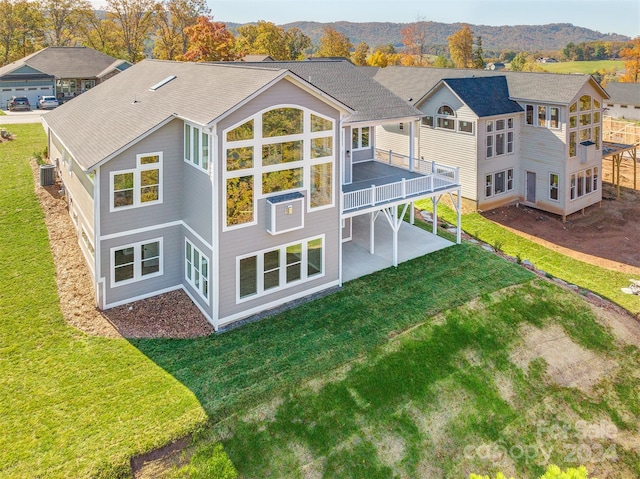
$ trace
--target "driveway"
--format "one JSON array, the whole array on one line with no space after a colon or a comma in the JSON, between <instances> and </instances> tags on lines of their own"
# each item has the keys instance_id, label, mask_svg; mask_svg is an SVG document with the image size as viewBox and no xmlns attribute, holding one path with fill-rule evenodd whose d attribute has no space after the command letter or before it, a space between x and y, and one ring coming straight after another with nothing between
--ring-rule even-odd
<instances>
[{"instance_id":1,"label":"driveway","mask_svg":"<svg viewBox=\"0 0 640 479\"><path fill-rule=\"evenodd\" d=\"M40 123L42 119L42 115L48 112L50 110L40 110L36 109L31 111L13 111L1 110L6 114L0 117L0 125L13 124Z\"/></svg>"}]
</instances>

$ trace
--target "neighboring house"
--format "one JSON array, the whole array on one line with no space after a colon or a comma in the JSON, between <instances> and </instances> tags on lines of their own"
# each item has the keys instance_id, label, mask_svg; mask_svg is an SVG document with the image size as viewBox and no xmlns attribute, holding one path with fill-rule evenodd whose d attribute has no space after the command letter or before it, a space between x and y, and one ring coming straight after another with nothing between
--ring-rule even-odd
<instances>
[{"instance_id":1,"label":"neighboring house","mask_svg":"<svg viewBox=\"0 0 640 479\"><path fill-rule=\"evenodd\" d=\"M262 54L248 54L243 57L240 61L245 62L270 62L275 60L269 55L263 54Z\"/></svg>"},{"instance_id":2,"label":"neighboring house","mask_svg":"<svg viewBox=\"0 0 640 479\"><path fill-rule=\"evenodd\" d=\"M613 117L613 118L640 121L640 83L632 83L610 82L605 88L610 97L607 101L605 115Z\"/></svg>"},{"instance_id":3,"label":"neighboring house","mask_svg":"<svg viewBox=\"0 0 640 479\"><path fill-rule=\"evenodd\" d=\"M602 152L602 110L608 95L591 76L519 72L492 72L488 71L405 67L389 67L374 71L366 69L366 73L422 111L426 115L414 136L416 156L428 160L440 161L460 168L462 195L477 209L486 210L517 201L565 217L601 200ZM408 155L407 137L411 133L405 124L378 126L377 147Z\"/></svg>"},{"instance_id":4,"label":"neighboring house","mask_svg":"<svg viewBox=\"0 0 640 479\"><path fill-rule=\"evenodd\" d=\"M129 62L118 60L110 56L87 47L48 47L0 68L0 107L5 108L8 100L11 96L28 96L31 105L36 105L38 100L41 96L56 96L62 100L74 97L131 66Z\"/></svg>"},{"instance_id":5,"label":"neighboring house","mask_svg":"<svg viewBox=\"0 0 640 479\"><path fill-rule=\"evenodd\" d=\"M458 169L431 162L412 162L403 169L374 161L375 126L387 123L418 123L422 113L346 62L311 62L260 64L206 64L146 60L42 117L49 134L49 151L63 183L79 243L93 277L98 307L105 309L182 288L217 330L244 318L341 285L357 269L387 267L424 248L418 241L401 249L398 243L415 230L437 242L443 240L401 221L414 200L429 198L436 204L442 194L459 194ZM380 235L389 231L385 244L392 244L393 257L384 264L373 253ZM356 234L367 238L364 257L351 256Z\"/></svg>"},{"instance_id":6,"label":"neighboring house","mask_svg":"<svg viewBox=\"0 0 640 479\"><path fill-rule=\"evenodd\" d=\"M504 70L506 67L504 63L500 62L491 62L486 64L485 69L486 70L490 70L492 71L497 70Z\"/></svg>"}]
</instances>

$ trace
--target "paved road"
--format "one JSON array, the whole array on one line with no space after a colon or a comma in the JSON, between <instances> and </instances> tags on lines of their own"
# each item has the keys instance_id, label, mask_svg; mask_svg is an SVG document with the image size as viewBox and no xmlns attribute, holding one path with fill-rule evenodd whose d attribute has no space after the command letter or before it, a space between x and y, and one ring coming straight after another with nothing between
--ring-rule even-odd
<instances>
[{"instance_id":1,"label":"paved road","mask_svg":"<svg viewBox=\"0 0 640 479\"><path fill-rule=\"evenodd\" d=\"M11 112L4 110L2 111L6 114L0 117L0 125L14 124L35 123L40 123L42 119L42 115L47 113L47 110L34 110L27 112L19 111L21 112Z\"/></svg>"}]
</instances>

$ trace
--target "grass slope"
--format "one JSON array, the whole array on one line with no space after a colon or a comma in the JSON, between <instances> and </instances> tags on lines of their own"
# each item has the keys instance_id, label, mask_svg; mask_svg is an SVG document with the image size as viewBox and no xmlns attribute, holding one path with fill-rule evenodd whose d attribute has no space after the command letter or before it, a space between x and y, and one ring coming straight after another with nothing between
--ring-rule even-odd
<instances>
[{"instance_id":1,"label":"grass slope","mask_svg":"<svg viewBox=\"0 0 640 479\"><path fill-rule=\"evenodd\" d=\"M16 140L0 144L0 164L5 182L0 197L0 358L0 478L46 477L51 478L89 477L103 472L105 477L115 477L117 473L111 466L125 470L131 455L163 444L190 431L205 419L195 395L124 340L112 340L87 336L65 325L60 309L50 249L42 211L34 192L29 159L33 151L42 151L47 139L41 126L37 125L9 125L7 129L18 136Z\"/></svg>"},{"instance_id":2,"label":"grass slope","mask_svg":"<svg viewBox=\"0 0 640 479\"><path fill-rule=\"evenodd\" d=\"M537 280L493 294L485 294L472 303L446 312L398 336L346 368L284 394L276 400L222 422L199 445L189 466L168 472L166 477L237 477L230 469L232 463L240 477L298 478L308 477L368 479L400 477L423 478L468 477L471 472L494 475L499 469L520 478L540 476L549 462L568 467L584 463L600 477L619 478L640 476L640 456L636 447L640 393L637 386L639 348L621 346L598 322L593 312L579 297L545 281ZM558 326L579 347L619 366L590 393L554 384L545 373L547 365L543 359L534 359L524 370L514 364L510 354L521 345L523 328L541 329ZM215 464L221 472L225 451L228 458L224 472L217 475L196 474Z\"/></svg>"},{"instance_id":3,"label":"grass slope","mask_svg":"<svg viewBox=\"0 0 640 479\"><path fill-rule=\"evenodd\" d=\"M573 73L592 74L599 71L624 71L624 61L620 60L599 60L597 61L573 61L569 62L547 63L541 65L544 70L553 73Z\"/></svg>"},{"instance_id":4,"label":"grass slope","mask_svg":"<svg viewBox=\"0 0 640 479\"><path fill-rule=\"evenodd\" d=\"M476 212L462 215L462 227L464 231L484 242L494 246L499 246L500 250L507 254L529 260L538 268L553 276L587 289L618 304L633 314L640 314L640 297L623 293L620 289L629 285L629 275L624 273L616 272L565 256L509 231L485 218ZM453 224L457 221L455 213L449 208L444 205L438 205L438 215ZM424 209L431 209L430 202L421 202L417 206Z\"/></svg>"}]
</instances>

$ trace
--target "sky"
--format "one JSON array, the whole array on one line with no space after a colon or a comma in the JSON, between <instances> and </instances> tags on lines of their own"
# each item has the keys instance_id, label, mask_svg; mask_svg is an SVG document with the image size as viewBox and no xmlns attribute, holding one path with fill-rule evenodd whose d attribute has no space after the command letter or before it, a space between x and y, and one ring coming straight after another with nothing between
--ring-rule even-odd
<instances>
[{"instance_id":1,"label":"sky","mask_svg":"<svg viewBox=\"0 0 640 479\"><path fill-rule=\"evenodd\" d=\"M462 22L471 24L496 26L507 25L540 25L552 23L568 23L605 33L616 33L633 37L640 36L640 0L420 0L389 0L383 1L369 0L208 0L215 21L245 23L265 20L279 25L295 21L333 22L338 21L363 22L386 22L409 23L420 20L448 23Z\"/></svg>"}]
</instances>

